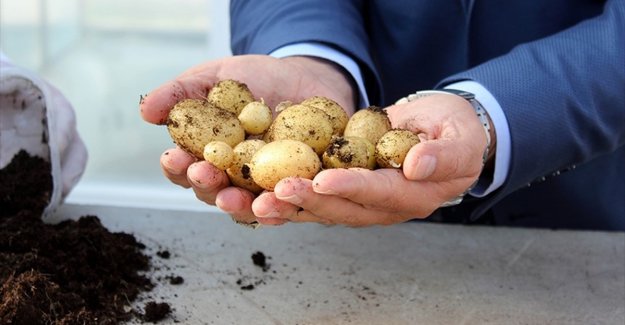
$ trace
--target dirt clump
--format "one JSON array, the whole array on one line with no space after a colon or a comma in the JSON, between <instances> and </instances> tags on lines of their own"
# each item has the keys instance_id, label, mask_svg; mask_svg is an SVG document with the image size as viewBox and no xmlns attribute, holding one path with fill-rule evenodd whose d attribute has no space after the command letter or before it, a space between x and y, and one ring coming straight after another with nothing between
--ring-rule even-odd
<instances>
[{"instance_id":1,"label":"dirt clump","mask_svg":"<svg viewBox=\"0 0 625 325\"><path fill-rule=\"evenodd\" d=\"M142 318L144 321L149 322L155 323L164 319L171 313L171 308L169 304L165 302L158 303L153 301L146 303L144 308L145 312Z\"/></svg>"},{"instance_id":2,"label":"dirt clump","mask_svg":"<svg viewBox=\"0 0 625 325\"><path fill-rule=\"evenodd\" d=\"M131 306L142 292L151 290L155 285L145 274L150 268L150 257L144 253L145 247L131 234L109 232L96 216L86 216L76 220L67 220L54 225L45 223L41 219L41 213L49 201L52 185L50 163L21 151L0 173L0 324L115 324L135 318L137 314Z\"/></svg>"}]
</instances>

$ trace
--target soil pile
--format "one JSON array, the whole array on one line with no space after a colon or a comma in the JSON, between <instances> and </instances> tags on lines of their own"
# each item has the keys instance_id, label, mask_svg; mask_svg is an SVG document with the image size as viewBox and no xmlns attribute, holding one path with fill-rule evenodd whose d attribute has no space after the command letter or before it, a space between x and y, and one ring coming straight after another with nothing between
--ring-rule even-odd
<instances>
[{"instance_id":1,"label":"soil pile","mask_svg":"<svg viewBox=\"0 0 625 325\"><path fill-rule=\"evenodd\" d=\"M150 269L150 259L142 250L146 247L130 234L109 232L100 222L96 216L87 216L75 221L71 220L52 225L42 222L40 216L49 199L52 186L49 163L22 151L0 173L0 324L114 324L137 317L144 318L129 306L141 292L150 290L155 284L143 273ZM156 317L150 316L148 321L156 321L165 317L170 309L160 305Z\"/></svg>"}]
</instances>

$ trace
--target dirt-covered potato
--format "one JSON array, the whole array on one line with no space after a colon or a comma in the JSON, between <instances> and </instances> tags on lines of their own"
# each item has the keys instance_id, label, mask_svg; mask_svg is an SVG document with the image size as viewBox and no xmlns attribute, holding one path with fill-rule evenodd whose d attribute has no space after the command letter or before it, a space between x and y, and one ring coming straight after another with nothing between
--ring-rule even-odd
<instances>
[{"instance_id":1,"label":"dirt-covered potato","mask_svg":"<svg viewBox=\"0 0 625 325\"><path fill-rule=\"evenodd\" d=\"M226 143L222 141L212 141L204 147L203 155L204 159L220 170L225 170L232 165L234 158L234 152L231 146Z\"/></svg>"},{"instance_id":2,"label":"dirt-covered potato","mask_svg":"<svg viewBox=\"0 0 625 325\"><path fill-rule=\"evenodd\" d=\"M374 169L376 165L375 146L366 139L358 137L333 137L331 142L323 154L322 159L322 165L324 169L337 168L351 168L356 167L363 168Z\"/></svg>"},{"instance_id":3,"label":"dirt-covered potato","mask_svg":"<svg viewBox=\"0 0 625 325\"><path fill-rule=\"evenodd\" d=\"M254 96L249 89L246 84L237 81L235 80L228 79L220 81L212 87L207 96L207 100L218 107L229 111L238 116L246 105L254 100Z\"/></svg>"},{"instance_id":4,"label":"dirt-covered potato","mask_svg":"<svg viewBox=\"0 0 625 325\"><path fill-rule=\"evenodd\" d=\"M259 135L264 133L268 129L272 122L273 118L271 109L262 101L254 101L247 104L238 116L242 126L247 134L252 135Z\"/></svg>"},{"instance_id":5,"label":"dirt-covered potato","mask_svg":"<svg viewBox=\"0 0 625 325\"><path fill-rule=\"evenodd\" d=\"M249 139L251 140L246 140L240 143L233 148L234 156L233 164L226 170L226 172L232 184L238 187L244 188L255 194L259 194L263 189L253 181L250 174L250 170L248 164L256 151L266 144L264 141L257 139Z\"/></svg>"},{"instance_id":6,"label":"dirt-covered potato","mask_svg":"<svg viewBox=\"0 0 625 325\"><path fill-rule=\"evenodd\" d=\"M410 131L401 129L393 129L384 134L380 139L376 145L376 159L379 166L385 168L400 168L408 152L412 147L420 142L418 136Z\"/></svg>"},{"instance_id":7,"label":"dirt-covered potato","mask_svg":"<svg viewBox=\"0 0 625 325\"><path fill-rule=\"evenodd\" d=\"M382 108L375 106L372 106L355 112L349 120L345 128L343 135L347 137L354 136L368 139L372 144L376 144L383 135L391 129L391 124L386 112Z\"/></svg>"},{"instance_id":8,"label":"dirt-covered potato","mask_svg":"<svg viewBox=\"0 0 625 325\"><path fill-rule=\"evenodd\" d=\"M328 98L320 96L315 96L307 99L300 103L303 105L311 106L319 109L323 111L330 116L330 120L332 124L333 130L333 135L342 135L349 119L348 115L345 111L339 104L332 100Z\"/></svg>"},{"instance_id":9,"label":"dirt-covered potato","mask_svg":"<svg viewBox=\"0 0 625 325\"><path fill-rule=\"evenodd\" d=\"M321 168L321 162L318 156L311 147L301 141L291 140L277 140L261 147L253 156L251 160L248 164L252 178L258 185L267 190L273 190L276 184L282 179L292 176L311 179L318 173Z\"/></svg>"},{"instance_id":10,"label":"dirt-covered potato","mask_svg":"<svg viewBox=\"0 0 625 325\"><path fill-rule=\"evenodd\" d=\"M176 144L183 149L199 159L203 159L203 154L205 145L213 141L222 141L233 147L245 139L245 133L239 121L235 115L225 110L219 108L213 104L204 100L192 99L186 99L177 103L168 115L167 126L170 135Z\"/></svg>"},{"instance_id":11,"label":"dirt-covered potato","mask_svg":"<svg viewBox=\"0 0 625 325\"><path fill-rule=\"evenodd\" d=\"M320 156L331 141L333 130L329 115L322 111L314 107L297 104L289 107L280 112L272 124L269 130L262 140L269 142L288 139L300 141L310 146Z\"/></svg>"}]
</instances>

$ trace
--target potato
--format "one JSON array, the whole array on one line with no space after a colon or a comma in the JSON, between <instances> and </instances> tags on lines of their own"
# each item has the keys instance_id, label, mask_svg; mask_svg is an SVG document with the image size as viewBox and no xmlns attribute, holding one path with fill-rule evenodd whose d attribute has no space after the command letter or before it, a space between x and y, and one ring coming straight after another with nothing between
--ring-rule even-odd
<instances>
[{"instance_id":1,"label":"potato","mask_svg":"<svg viewBox=\"0 0 625 325\"><path fill-rule=\"evenodd\" d=\"M219 108L213 104L204 100L192 99L186 99L177 103L168 115L167 126L170 135L176 144L183 149L199 159L203 159L203 154L205 145L213 141L222 141L233 147L245 139L245 133L239 121L235 115Z\"/></svg>"},{"instance_id":2,"label":"potato","mask_svg":"<svg viewBox=\"0 0 625 325\"><path fill-rule=\"evenodd\" d=\"M420 142L419 137L409 130L397 129L393 129L384 134L380 139L376 145L376 160L380 167L387 168L400 168L408 152L412 147Z\"/></svg>"},{"instance_id":3,"label":"potato","mask_svg":"<svg viewBox=\"0 0 625 325\"><path fill-rule=\"evenodd\" d=\"M333 135L342 135L349 119L348 115L345 111L339 104L332 100L328 98L320 96L314 96L303 101L300 105L305 105L314 107L319 109L323 111L330 116L330 121L332 125L333 129Z\"/></svg>"},{"instance_id":4,"label":"potato","mask_svg":"<svg viewBox=\"0 0 625 325\"><path fill-rule=\"evenodd\" d=\"M269 127L273 120L272 110L262 101L254 101L247 104L238 116L242 126L247 134L252 135L259 135L264 133Z\"/></svg>"},{"instance_id":5,"label":"potato","mask_svg":"<svg viewBox=\"0 0 625 325\"><path fill-rule=\"evenodd\" d=\"M218 107L229 111L238 116L246 105L254 100L254 96L246 85L235 80L227 79L219 82L212 87L207 96L207 100Z\"/></svg>"},{"instance_id":6,"label":"potato","mask_svg":"<svg viewBox=\"0 0 625 325\"><path fill-rule=\"evenodd\" d=\"M301 141L291 140L278 140L273 142L268 143L260 148L253 156L251 160L248 164L252 178L258 185L267 190L272 191L277 183L282 179L292 176L311 179L318 173L321 168L321 162L318 156L311 147Z\"/></svg>"},{"instance_id":7,"label":"potato","mask_svg":"<svg viewBox=\"0 0 625 325\"><path fill-rule=\"evenodd\" d=\"M376 165L375 146L366 139L358 137L333 137L333 138L330 144L323 154L322 159L322 166L327 169L334 168L352 168L357 167L361 168L374 169Z\"/></svg>"},{"instance_id":8,"label":"potato","mask_svg":"<svg viewBox=\"0 0 625 325\"><path fill-rule=\"evenodd\" d=\"M264 141L257 139L250 139L242 142L235 146L233 150L234 154L234 159L233 163L226 171L227 174L232 184L239 187L246 189L255 194L259 194L263 189L253 181L251 177L249 167L245 164L249 163L252 157L256 152L260 148L266 144Z\"/></svg>"},{"instance_id":9,"label":"potato","mask_svg":"<svg viewBox=\"0 0 625 325\"><path fill-rule=\"evenodd\" d=\"M278 114L267 133L263 139L268 142L287 139L300 141L310 146L320 156L331 141L333 130L329 115L322 111L316 108L308 106L296 104L285 109Z\"/></svg>"},{"instance_id":10,"label":"potato","mask_svg":"<svg viewBox=\"0 0 625 325\"><path fill-rule=\"evenodd\" d=\"M376 144L383 135L391 129L391 124L385 111L377 106L370 106L368 108L355 112L349 120L345 128L343 135L347 137L354 136L368 139L372 144Z\"/></svg>"},{"instance_id":11,"label":"potato","mask_svg":"<svg viewBox=\"0 0 625 325\"><path fill-rule=\"evenodd\" d=\"M226 143L222 141L213 141L204 146L203 156L205 160L209 162L217 168L223 171L224 170L231 166L234 160L234 152L231 146Z\"/></svg>"}]
</instances>

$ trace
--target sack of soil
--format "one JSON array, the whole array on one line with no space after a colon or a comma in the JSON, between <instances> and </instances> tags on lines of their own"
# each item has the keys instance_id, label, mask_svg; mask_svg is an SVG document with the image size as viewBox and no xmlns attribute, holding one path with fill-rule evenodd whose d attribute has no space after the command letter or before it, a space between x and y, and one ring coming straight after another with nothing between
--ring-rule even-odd
<instances>
[{"instance_id":1,"label":"sack of soil","mask_svg":"<svg viewBox=\"0 0 625 325\"><path fill-rule=\"evenodd\" d=\"M43 159L47 163L52 180L52 189L43 213L43 217L50 215L62 202L83 174L87 160L87 152L85 146L77 132L74 112L72 106L60 91L41 78L37 74L15 65L0 51L0 170L8 166L14 159L18 159L25 154ZM11 209L11 197L2 197L0 203L4 210ZM17 164L17 168L29 168L29 166ZM18 210L25 207L12 207ZM24 193L14 193L19 196Z\"/></svg>"}]
</instances>

